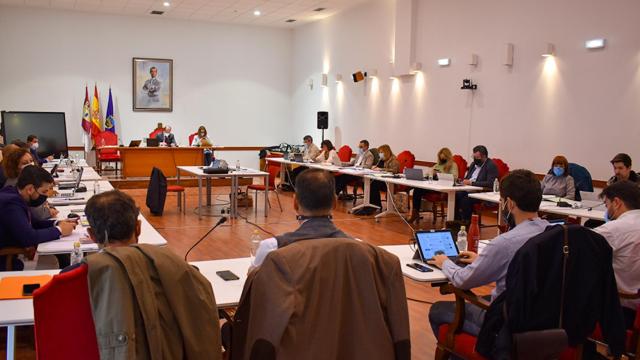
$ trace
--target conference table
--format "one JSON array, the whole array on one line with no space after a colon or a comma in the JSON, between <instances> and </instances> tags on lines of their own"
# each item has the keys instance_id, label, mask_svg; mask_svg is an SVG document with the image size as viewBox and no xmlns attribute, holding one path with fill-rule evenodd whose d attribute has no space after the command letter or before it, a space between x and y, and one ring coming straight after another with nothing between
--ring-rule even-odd
<instances>
[{"instance_id":1,"label":"conference table","mask_svg":"<svg viewBox=\"0 0 640 360\"><path fill-rule=\"evenodd\" d=\"M264 177L264 184L269 184L269 173L249 168L241 168L238 170L230 168L228 173L216 174L208 174L204 172L204 166L176 166L177 184L180 183L181 174L183 172L196 177L198 182L198 215L200 220L202 217L202 197L203 179L206 190L206 196L207 206L211 206L211 180L215 178L231 178L230 206L231 204L230 218L238 218L238 208L237 195L239 188L239 178L245 178ZM268 197L269 187L265 185L264 217L268 217Z\"/></svg>"},{"instance_id":2,"label":"conference table","mask_svg":"<svg viewBox=\"0 0 640 360\"><path fill-rule=\"evenodd\" d=\"M604 214L606 209L603 202L591 200L576 201L550 195L543 195L543 199L540 206L540 211L559 215L576 217L584 219L591 219L604 221ZM470 194L469 197L479 200L498 204L500 201L500 194L493 192L486 192L484 193L480 193ZM561 207L556 204L560 201L563 201L573 206L571 207ZM502 221L501 210L499 206L498 213L498 222L500 225Z\"/></svg>"},{"instance_id":3,"label":"conference table","mask_svg":"<svg viewBox=\"0 0 640 360\"><path fill-rule=\"evenodd\" d=\"M248 270L251 262L249 258L238 258L236 259L231 259L189 262L193 265L211 282L218 308L221 309L237 306L239 302L247 275ZM19 326L34 325L34 315L33 302L32 298L24 298L26 299L4 300L0 300L0 326L7 327L7 338L6 359L14 360L15 350L15 327ZM61 270L33 270L31 271L0 272L0 279L7 277L18 276L27 276L54 275L58 274ZM216 271L230 270L240 278L239 280L223 281L216 273Z\"/></svg>"},{"instance_id":4,"label":"conference table","mask_svg":"<svg viewBox=\"0 0 640 360\"><path fill-rule=\"evenodd\" d=\"M443 193L447 194L447 219L453 219L455 214L455 193L461 191L471 192L482 191L483 188L474 186L464 185L457 185L452 181L439 180L435 181L407 180L403 174L398 174L394 175L387 172L353 167L344 167L320 163L306 162L297 162L281 158L266 158L267 161L278 163L282 166L280 173L281 182L285 181L284 175L287 171L287 165L295 165L304 166L310 168L320 169L336 173L361 177L364 184L364 198L363 203L351 209L352 212L365 207L379 208L370 203L370 190L371 182L375 180L382 181L386 183L388 187L388 193L393 193L395 186L404 186L414 188L419 188ZM376 215L377 219L386 215L397 214L399 215L394 206L390 207L387 201L387 209L383 212Z\"/></svg>"}]
</instances>

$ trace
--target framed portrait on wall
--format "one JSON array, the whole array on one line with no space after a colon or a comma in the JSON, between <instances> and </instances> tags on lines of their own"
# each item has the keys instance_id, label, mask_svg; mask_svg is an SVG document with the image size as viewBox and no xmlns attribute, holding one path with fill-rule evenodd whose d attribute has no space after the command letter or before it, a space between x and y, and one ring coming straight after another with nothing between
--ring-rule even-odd
<instances>
[{"instance_id":1,"label":"framed portrait on wall","mask_svg":"<svg viewBox=\"0 0 640 360\"><path fill-rule=\"evenodd\" d=\"M133 58L132 64L133 72L133 111L147 111L172 112L173 104L173 60L169 59L139 58Z\"/></svg>"}]
</instances>

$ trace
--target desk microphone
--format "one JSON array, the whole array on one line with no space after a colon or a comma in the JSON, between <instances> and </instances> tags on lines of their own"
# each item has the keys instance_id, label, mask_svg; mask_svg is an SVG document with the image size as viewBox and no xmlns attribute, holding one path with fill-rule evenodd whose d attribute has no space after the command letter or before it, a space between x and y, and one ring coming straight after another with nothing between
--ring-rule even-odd
<instances>
[{"instance_id":1,"label":"desk microphone","mask_svg":"<svg viewBox=\"0 0 640 360\"><path fill-rule=\"evenodd\" d=\"M189 249L185 255L184 260L187 261L187 258L190 252L201 242L214 230L219 226L227 221L227 217L222 217L206 234L202 237Z\"/></svg>"},{"instance_id":2,"label":"desk microphone","mask_svg":"<svg viewBox=\"0 0 640 360\"><path fill-rule=\"evenodd\" d=\"M587 207L587 211L591 211L595 208L605 204L605 202L601 202L599 203L588 208Z\"/></svg>"}]
</instances>

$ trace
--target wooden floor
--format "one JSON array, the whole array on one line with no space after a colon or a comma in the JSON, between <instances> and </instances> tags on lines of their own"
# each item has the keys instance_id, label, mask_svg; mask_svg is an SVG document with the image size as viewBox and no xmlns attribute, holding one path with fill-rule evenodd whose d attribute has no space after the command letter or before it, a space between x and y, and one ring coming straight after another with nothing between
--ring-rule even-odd
<instances>
[{"instance_id":1,"label":"wooden floor","mask_svg":"<svg viewBox=\"0 0 640 360\"><path fill-rule=\"evenodd\" d=\"M247 219L230 220L210 234L189 256L189 261L232 258L249 256L249 237L257 227L246 221L253 222L268 231L276 234L294 230L298 227L292 203L292 193L279 193L283 211L279 209L276 194L272 192L270 196L271 209L268 217L264 217L263 194L259 195L259 203L257 217L252 208L241 210L241 215ZM186 214L179 213L176 206L176 195L168 194L163 216L151 216L145 204L146 189L123 190L134 197L143 214L156 229L167 239L169 248L182 257L191 246L199 239L218 221L220 217L203 217L200 221L196 213L197 201L197 189L190 187L187 191L187 209ZM334 215L334 221L338 227L350 235L375 245L407 244L410 240L412 231L398 216L387 217L377 222L371 217L359 217L346 213L352 205L351 201L340 201ZM434 358L435 340L429 327L427 316L431 302L453 298L440 295L437 290L426 284L405 279L410 315L412 351L412 359L430 359ZM18 346L16 351L18 359L35 359L35 354L33 342L33 327L20 327L18 331ZM214 188L214 199L218 203L228 202L229 187ZM491 238L495 233L494 229L483 230L482 238ZM6 329L2 329L0 349L4 350ZM431 219L427 213L426 218L422 223L427 228L431 226ZM216 206L211 209L218 212L227 206ZM440 228L444 225L440 222L435 225ZM4 357L4 351L0 351L0 357ZM270 236L262 231L265 238Z\"/></svg>"}]
</instances>

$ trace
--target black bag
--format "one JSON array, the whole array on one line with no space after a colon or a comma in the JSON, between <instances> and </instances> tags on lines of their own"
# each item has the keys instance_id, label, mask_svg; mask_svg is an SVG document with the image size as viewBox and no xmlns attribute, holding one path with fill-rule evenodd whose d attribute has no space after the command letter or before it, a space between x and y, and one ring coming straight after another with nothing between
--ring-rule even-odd
<instances>
[{"instance_id":1,"label":"black bag","mask_svg":"<svg viewBox=\"0 0 640 360\"><path fill-rule=\"evenodd\" d=\"M152 215L160 216L163 214L164 206L166 200L167 188L167 180L165 176L160 169L154 167L152 171L147 192L146 204L150 211Z\"/></svg>"}]
</instances>

